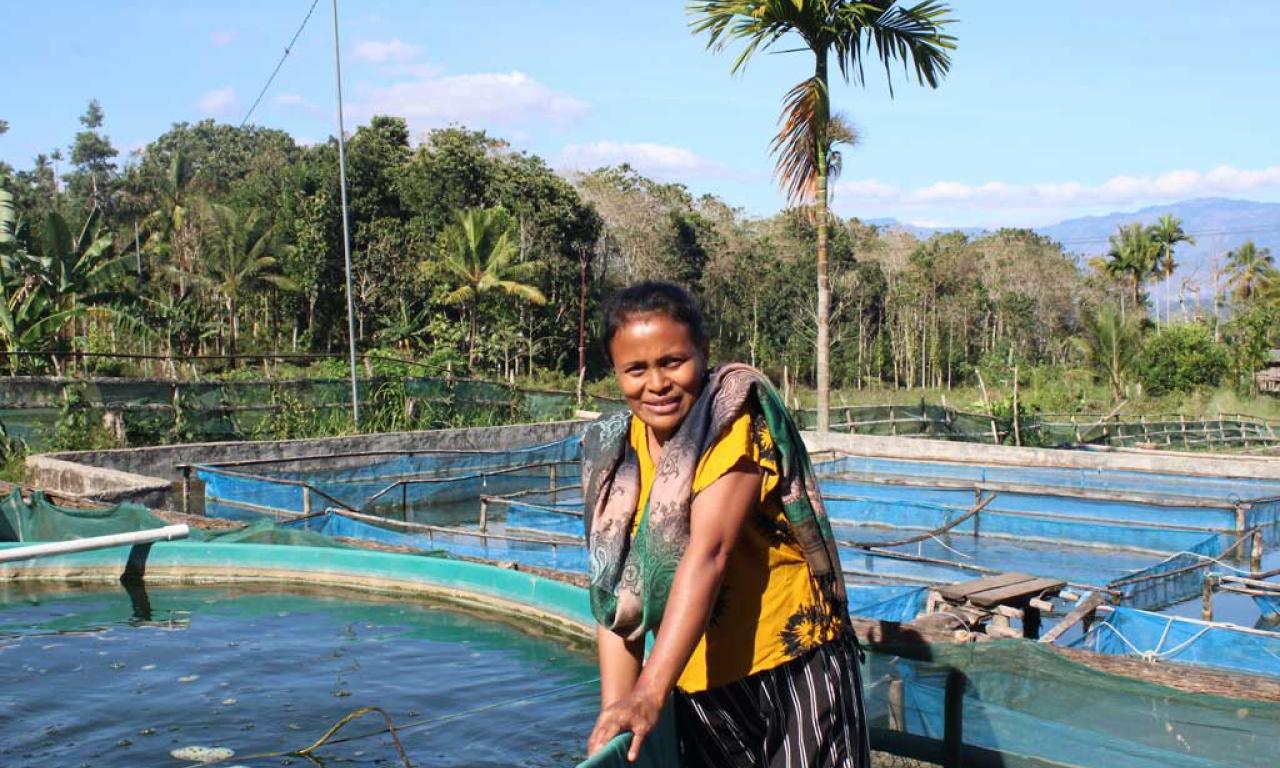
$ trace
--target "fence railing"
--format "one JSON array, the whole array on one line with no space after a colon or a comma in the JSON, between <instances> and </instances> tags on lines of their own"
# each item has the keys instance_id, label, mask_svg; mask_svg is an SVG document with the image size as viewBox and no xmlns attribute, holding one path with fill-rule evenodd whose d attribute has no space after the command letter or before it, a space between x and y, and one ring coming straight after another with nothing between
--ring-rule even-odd
<instances>
[{"instance_id":1,"label":"fence railing","mask_svg":"<svg viewBox=\"0 0 1280 768\"><path fill-rule=\"evenodd\" d=\"M830 408L830 422L832 430L854 434L929 438L993 444L1013 444L1048 447L1072 445L1099 445L1197 450L1280 450L1280 424L1241 414L1220 414L1210 417L1166 413L1128 417L1110 414L1023 413L1018 416L1016 426L1012 415L983 414L959 410L948 406L921 402L917 405L843 405ZM816 409L801 409L795 413L802 427L811 429L816 423Z\"/></svg>"},{"instance_id":2,"label":"fence railing","mask_svg":"<svg viewBox=\"0 0 1280 768\"><path fill-rule=\"evenodd\" d=\"M0 377L0 435L38 450L47 446L70 419L78 417L83 425L108 429L125 445L147 445L171 442L237 440L272 436L278 425L272 420L286 416L300 421L344 418L350 407L350 382L344 379L315 379L228 381L165 379ZM518 388L499 382L443 377L375 376L358 381L363 417L369 428L389 428L373 420L382 411L394 411L394 422L414 427L451 425L461 412L483 412L495 423L537 422L570 418L578 407L608 411L622 406L605 398L586 397L580 405L572 392ZM439 424L430 423L429 413L440 415Z\"/></svg>"}]
</instances>

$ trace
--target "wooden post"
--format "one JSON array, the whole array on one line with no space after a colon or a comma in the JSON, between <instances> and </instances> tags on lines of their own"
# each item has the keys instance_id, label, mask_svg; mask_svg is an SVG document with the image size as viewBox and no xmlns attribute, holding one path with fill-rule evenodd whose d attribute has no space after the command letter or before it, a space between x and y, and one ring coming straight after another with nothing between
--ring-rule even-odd
<instances>
[{"instance_id":1,"label":"wooden post","mask_svg":"<svg viewBox=\"0 0 1280 768\"><path fill-rule=\"evenodd\" d=\"M1179 412L1179 419L1181 432L1183 443L1183 447L1189 447L1185 415Z\"/></svg>"},{"instance_id":2,"label":"wooden post","mask_svg":"<svg viewBox=\"0 0 1280 768\"><path fill-rule=\"evenodd\" d=\"M896 424L894 412L894 406L890 403L889 410L889 418L891 429L891 435L896 437L897 433Z\"/></svg>"},{"instance_id":3,"label":"wooden post","mask_svg":"<svg viewBox=\"0 0 1280 768\"><path fill-rule=\"evenodd\" d=\"M1260 572L1263 553L1263 537L1261 528L1254 528L1251 538L1250 567L1251 572L1256 573Z\"/></svg>"},{"instance_id":4,"label":"wooden post","mask_svg":"<svg viewBox=\"0 0 1280 768\"><path fill-rule=\"evenodd\" d=\"M191 472L191 467L185 464L182 468L183 477L182 482L181 509L184 514L190 514Z\"/></svg>"},{"instance_id":5,"label":"wooden post","mask_svg":"<svg viewBox=\"0 0 1280 768\"><path fill-rule=\"evenodd\" d=\"M480 499L480 505L479 528L482 533L487 531L487 523L488 503L487 499L482 496Z\"/></svg>"},{"instance_id":6,"label":"wooden post","mask_svg":"<svg viewBox=\"0 0 1280 768\"><path fill-rule=\"evenodd\" d=\"M1206 574L1203 581L1202 600L1202 619L1205 621L1213 621L1213 606L1212 604L1215 578L1210 574Z\"/></svg>"},{"instance_id":7,"label":"wooden post","mask_svg":"<svg viewBox=\"0 0 1280 768\"><path fill-rule=\"evenodd\" d=\"M901 732L906 730L905 715L905 704L903 690L903 683L901 679L894 679L889 682L887 694L888 704L889 730Z\"/></svg>"},{"instance_id":8,"label":"wooden post","mask_svg":"<svg viewBox=\"0 0 1280 768\"><path fill-rule=\"evenodd\" d=\"M1012 407L1011 405L1013 425L1012 423L1016 447L1022 445L1020 430L1020 417L1018 405L1018 367L1014 365L1013 374Z\"/></svg>"},{"instance_id":9,"label":"wooden post","mask_svg":"<svg viewBox=\"0 0 1280 768\"><path fill-rule=\"evenodd\" d=\"M989 418L993 440L993 444L1000 445L1000 440L999 433L983 378L980 371L974 370L977 376L981 391L985 409Z\"/></svg>"},{"instance_id":10,"label":"wooden post","mask_svg":"<svg viewBox=\"0 0 1280 768\"><path fill-rule=\"evenodd\" d=\"M945 768L960 768L963 764L963 698L966 681L963 672L952 669L947 675L945 684L944 703L944 739L943 764Z\"/></svg>"},{"instance_id":11,"label":"wooden post","mask_svg":"<svg viewBox=\"0 0 1280 768\"><path fill-rule=\"evenodd\" d=\"M1222 445L1226 445L1226 437L1224 419L1223 414L1219 413L1218 416L1219 440Z\"/></svg>"},{"instance_id":12,"label":"wooden post","mask_svg":"<svg viewBox=\"0 0 1280 768\"><path fill-rule=\"evenodd\" d=\"M1070 418L1075 437L1075 442L1079 445L1082 441L1081 432L1075 415L1073 413Z\"/></svg>"},{"instance_id":13,"label":"wooden post","mask_svg":"<svg viewBox=\"0 0 1280 768\"><path fill-rule=\"evenodd\" d=\"M304 516L308 516L311 514L311 510L310 487L306 485L302 485L302 511Z\"/></svg>"},{"instance_id":14,"label":"wooden post","mask_svg":"<svg viewBox=\"0 0 1280 768\"><path fill-rule=\"evenodd\" d=\"M1024 638L1034 640L1039 638L1041 625L1041 611L1039 607L1029 604L1023 611L1022 630Z\"/></svg>"},{"instance_id":15,"label":"wooden post","mask_svg":"<svg viewBox=\"0 0 1280 768\"><path fill-rule=\"evenodd\" d=\"M981 510L973 516L973 537L978 539L980 532L980 520ZM976 506L982 502L982 490L980 486L975 486L974 491L975 495L974 506Z\"/></svg>"},{"instance_id":16,"label":"wooden post","mask_svg":"<svg viewBox=\"0 0 1280 768\"><path fill-rule=\"evenodd\" d=\"M407 491L408 483L401 481L400 483L402 491L402 517L405 522L409 522L409 513L407 501Z\"/></svg>"},{"instance_id":17,"label":"wooden post","mask_svg":"<svg viewBox=\"0 0 1280 768\"><path fill-rule=\"evenodd\" d=\"M1249 507L1246 503L1236 502L1235 507L1235 531L1237 538L1241 538L1245 535L1247 519L1247 514Z\"/></svg>"},{"instance_id":18,"label":"wooden post","mask_svg":"<svg viewBox=\"0 0 1280 768\"><path fill-rule=\"evenodd\" d=\"M551 464L549 468L549 487L548 491L550 499L554 504L556 494L557 480L557 465Z\"/></svg>"},{"instance_id":19,"label":"wooden post","mask_svg":"<svg viewBox=\"0 0 1280 768\"><path fill-rule=\"evenodd\" d=\"M1142 434L1144 443L1149 443L1150 441L1147 422L1144 415L1140 414L1139 421L1140 419L1140 427Z\"/></svg>"}]
</instances>

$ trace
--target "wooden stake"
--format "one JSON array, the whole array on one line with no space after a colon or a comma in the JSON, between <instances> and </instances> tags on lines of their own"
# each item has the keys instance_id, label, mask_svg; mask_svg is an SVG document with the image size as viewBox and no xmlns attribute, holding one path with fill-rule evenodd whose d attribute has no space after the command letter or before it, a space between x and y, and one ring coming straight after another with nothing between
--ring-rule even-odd
<instances>
[{"instance_id":1,"label":"wooden stake","mask_svg":"<svg viewBox=\"0 0 1280 768\"><path fill-rule=\"evenodd\" d=\"M993 442L996 446L1000 444L999 433L983 378L980 371L975 371L977 376L981 391L985 409L990 420Z\"/></svg>"},{"instance_id":2,"label":"wooden stake","mask_svg":"<svg viewBox=\"0 0 1280 768\"><path fill-rule=\"evenodd\" d=\"M1016 446L1022 446L1020 431L1020 416L1018 406L1018 367L1014 365L1013 372L1012 411L1013 430Z\"/></svg>"},{"instance_id":3,"label":"wooden stake","mask_svg":"<svg viewBox=\"0 0 1280 768\"><path fill-rule=\"evenodd\" d=\"M1213 621L1213 595L1215 583L1215 578L1210 574L1206 574L1203 581L1202 602L1202 619L1205 621Z\"/></svg>"}]
</instances>

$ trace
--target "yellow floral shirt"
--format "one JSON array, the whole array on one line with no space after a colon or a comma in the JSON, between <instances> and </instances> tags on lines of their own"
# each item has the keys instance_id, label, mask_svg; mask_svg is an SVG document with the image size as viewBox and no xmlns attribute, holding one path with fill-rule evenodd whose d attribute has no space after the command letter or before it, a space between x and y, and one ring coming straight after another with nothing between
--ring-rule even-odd
<instances>
[{"instance_id":1,"label":"yellow floral shirt","mask_svg":"<svg viewBox=\"0 0 1280 768\"><path fill-rule=\"evenodd\" d=\"M699 461L692 488L695 497L745 458L763 470L759 505L748 518L729 558L707 628L676 684L683 691L693 693L724 685L782 664L833 638L834 634L826 607L816 588L802 551L791 535L781 503L776 449L762 415L744 413L727 428ZM640 492L637 511L645 509L656 469L649 452L645 424L632 417L629 437L640 467ZM633 525L633 535L638 530L640 516L637 512Z\"/></svg>"}]
</instances>

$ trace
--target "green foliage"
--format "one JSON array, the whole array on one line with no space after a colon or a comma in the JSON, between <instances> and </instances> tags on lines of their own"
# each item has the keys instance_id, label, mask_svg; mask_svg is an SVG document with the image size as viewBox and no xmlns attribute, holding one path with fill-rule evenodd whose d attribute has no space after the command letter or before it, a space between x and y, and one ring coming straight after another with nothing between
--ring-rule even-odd
<instances>
[{"instance_id":1,"label":"green foliage","mask_svg":"<svg viewBox=\"0 0 1280 768\"><path fill-rule=\"evenodd\" d=\"M27 452L27 445L19 438L10 436L1 424L0 427L0 481L12 483L22 483L26 477L25 459Z\"/></svg>"},{"instance_id":2,"label":"green foliage","mask_svg":"<svg viewBox=\"0 0 1280 768\"><path fill-rule=\"evenodd\" d=\"M1172 392L1185 393L1198 388L1218 386L1229 367L1229 355L1225 346L1214 341L1211 330L1202 324L1179 324L1165 327L1145 341L1137 365L1141 381L1149 394L1157 396Z\"/></svg>"},{"instance_id":3,"label":"green foliage","mask_svg":"<svg viewBox=\"0 0 1280 768\"><path fill-rule=\"evenodd\" d=\"M113 449L123 447L124 443L120 436L106 426L101 415L95 410L78 389L64 389L64 400L60 410L57 426L52 435L45 437L44 449L51 452L68 451Z\"/></svg>"},{"instance_id":4,"label":"green foliage","mask_svg":"<svg viewBox=\"0 0 1280 768\"><path fill-rule=\"evenodd\" d=\"M1277 273L1271 253L1267 248L1259 249L1251 239L1228 254L1227 268L1229 273L1229 284L1236 297L1246 302L1256 298L1259 293L1270 282L1276 282Z\"/></svg>"},{"instance_id":5,"label":"green foliage","mask_svg":"<svg viewBox=\"0 0 1280 768\"><path fill-rule=\"evenodd\" d=\"M1110 237L1110 249L1107 254L1106 272L1127 281L1128 286L1127 294L1134 314L1138 314L1143 304L1142 286L1156 269L1161 247L1153 237L1150 229L1138 223L1121 226L1117 234ZM1121 293L1120 313L1123 318L1125 312L1125 293Z\"/></svg>"},{"instance_id":6,"label":"green foliage","mask_svg":"<svg viewBox=\"0 0 1280 768\"><path fill-rule=\"evenodd\" d=\"M353 432L350 415L346 411L318 411L287 388L274 388L272 394L272 412L258 423L252 433L252 440L287 440L346 434Z\"/></svg>"},{"instance_id":7,"label":"green foliage","mask_svg":"<svg viewBox=\"0 0 1280 768\"><path fill-rule=\"evenodd\" d=\"M1232 359L1232 368L1241 392L1257 395L1257 382L1254 375L1264 364L1273 345L1277 339L1277 325L1280 320L1280 308L1273 305L1253 304L1233 318L1228 330Z\"/></svg>"},{"instance_id":8,"label":"green foliage","mask_svg":"<svg viewBox=\"0 0 1280 768\"><path fill-rule=\"evenodd\" d=\"M1125 386L1129 381L1141 349L1141 332L1139 323L1134 317L1124 318L1114 305L1106 304L1085 316L1080 342L1089 365L1111 388L1113 399L1118 401L1124 396Z\"/></svg>"}]
</instances>

